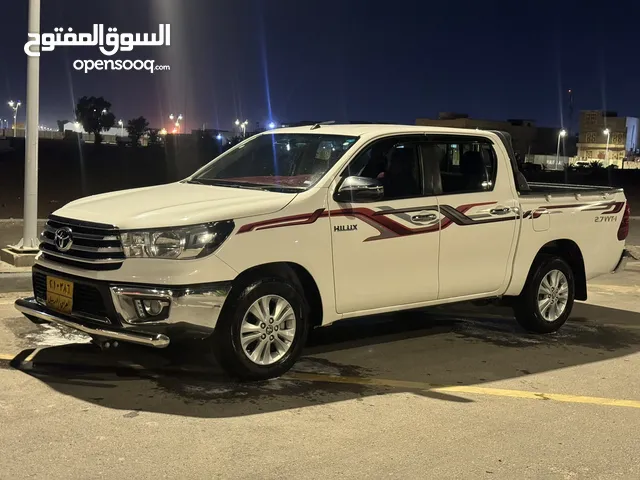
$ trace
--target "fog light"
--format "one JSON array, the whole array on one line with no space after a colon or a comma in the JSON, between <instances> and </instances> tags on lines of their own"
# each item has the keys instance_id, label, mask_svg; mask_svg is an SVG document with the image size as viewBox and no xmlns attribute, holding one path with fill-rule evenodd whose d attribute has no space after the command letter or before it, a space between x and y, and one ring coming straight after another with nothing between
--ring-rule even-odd
<instances>
[{"instance_id":1,"label":"fog light","mask_svg":"<svg viewBox=\"0 0 640 480\"><path fill-rule=\"evenodd\" d=\"M144 300L143 305L146 313L151 316L156 316L161 314L163 310L163 304L158 300Z\"/></svg>"}]
</instances>

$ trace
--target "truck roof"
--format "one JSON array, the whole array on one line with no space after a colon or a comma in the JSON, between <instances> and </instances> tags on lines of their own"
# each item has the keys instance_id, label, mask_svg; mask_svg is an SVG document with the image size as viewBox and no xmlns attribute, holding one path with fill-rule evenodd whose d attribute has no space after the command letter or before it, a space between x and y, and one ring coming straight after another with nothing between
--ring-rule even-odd
<instances>
[{"instance_id":1,"label":"truck roof","mask_svg":"<svg viewBox=\"0 0 640 480\"><path fill-rule=\"evenodd\" d=\"M485 133L493 133L488 130L475 130L463 128L439 127L395 124L319 124L315 126L310 125L293 127L280 128L267 131L266 133L309 133L335 135L364 136L371 136L371 137L388 134L419 133L442 133L468 135L475 131Z\"/></svg>"}]
</instances>

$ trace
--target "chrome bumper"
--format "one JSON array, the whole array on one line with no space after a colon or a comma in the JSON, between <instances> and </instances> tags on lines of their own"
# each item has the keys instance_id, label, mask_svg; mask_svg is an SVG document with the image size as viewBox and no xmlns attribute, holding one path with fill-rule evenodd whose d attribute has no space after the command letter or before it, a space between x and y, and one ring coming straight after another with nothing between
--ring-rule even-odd
<instances>
[{"instance_id":1,"label":"chrome bumper","mask_svg":"<svg viewBox=\"0 0 640 480\"><path fill-rule=\"evenodd\" d=\"M619 261L617 265L612 272L613 273L617 273L624 270L628 261L633 258L633 257L629 251L625 249L622 253Z\"/></svg>"},{"instance_id":2,"label":"chrome bumper","mask_svg":"<svg viewBox=\"0 0 640 480\"><path fill-rule=\"evenodd\" d=\"M19 299L14 303L17 310L26 315L35 317L41 320L55 323L81 331L91 336L102 337L158 348L164 348L168 346L170 342L170 338L163 334L150 334L118 330L109 327L95 326L89 326L85 324L79 323L77 319L62 314L54 313L37 302L35 298L27 298L23 299Z\"/></svg>"},{"instance_id":3,"label":"chrome bumper","mask_svg":"<svg viewBox=\"0 0 640 480\"><path fill-rule=\"evenodd\" d=\"M183 325L206 331L212 331L215 327L223 305L230 291L231 285L230 281L203 286L184 289L128 287L115 286L109 287L114 307L125 329L149 326L162 326ZM166 314L161 316L157 320L141 318L136 303L145 299L159 300L166 308Z\"/></svg>"},{"instance_id":4,"label":"chrome bumper","mask_svg":"<svg viewBox=\"0 0 640 480\"><path fill-rule=\"evenodd\" d=\"M50 275L76 282L78 287L82 285L91 287L104 308L98 316L98 310L91 311L94 304L81 303L77 312L75 299L72 314L62 314L47 307L45 299L46 295L41 284L34 280L35 294L33 298L23 298L15 302L16 309L28 317L35 318L42 321L57 323L83 332L96 337L101 337L159 348L165 348L171 340L180 337L206 337L214 331L222 308L231 289L231 282L220 282L190 287L172 287L120 285L111 283L91 281L77 277L72 278L53 272L38 272L39 275ZM162 305L162 311L157 314L145 310L144 303L155 301Z\"/></svg>"}]
</instances>

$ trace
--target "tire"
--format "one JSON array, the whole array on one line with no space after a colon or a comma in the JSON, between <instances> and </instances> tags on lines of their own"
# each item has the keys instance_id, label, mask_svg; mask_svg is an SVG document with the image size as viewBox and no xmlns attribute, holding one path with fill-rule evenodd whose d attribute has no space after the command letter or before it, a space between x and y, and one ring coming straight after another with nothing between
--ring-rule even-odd
<instances>
[{"instance_id":1,"label":"tire","mask_svg":"<svg viewBox=\"0 0 640 480\"><path fill-rule=\"evenodd\" d=\"M224 307L211 339L215 355L222 368L231 376L239 380L265 380L280 376L289 370L300 356L307 339L309 330L309 307L307 302L299 291L285 280L274 278L254 280L236 295L229 298L230 304ZM266 305L270 311L270 315L260 317L253 312L264 312ZM277 318L278 308L287 314ZM287 305L292 309L288 315ZM242 338L246 339L244 347Z\"/></svg>"},{"instance_id":2,"label":"tire","mask_svg":"<svg viewBox=\"0 0 640 480\"><path fill-rule=\"evenodd\" d=\"M516 320L524 329L530 332L544 334L557 331L567 320L573 307L575 295L575 282L573 273L567 262L560 257L544 255L539 257L533 265L532 270L520 296L515 299L514 310ZM556 284L554 279L558 279Z\"/></svg>"}]
</instances>

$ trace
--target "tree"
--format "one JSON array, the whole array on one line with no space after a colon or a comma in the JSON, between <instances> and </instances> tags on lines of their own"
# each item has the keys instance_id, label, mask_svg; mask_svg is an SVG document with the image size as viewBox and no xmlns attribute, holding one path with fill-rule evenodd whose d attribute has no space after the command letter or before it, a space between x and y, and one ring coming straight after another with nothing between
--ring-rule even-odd
<instances>
[{"instance_id":1,"label":"tree","mask_svg":"<svg viewBox=\"0 0 640 480\"><path fill-rule=\"evenodd\" d=\"M589 164L590 167L594 170L599 170L603 168L604 168L603 162L599 161L591 161Z\"/></svg>"},{"instance_id":2,"label":"tree","mask_svg":"<svg viewBox=\"0 0 640 480\"><path fill-rule=\"evenodd\" d=\"M58 131L62 133L64 133L64 127L68 122L69 124L69 120L57 120Z\"/></svg>"},{"instance_id":3,"label":"tree","mask_svg":"<svg viewBox=\"0 0 640 480\"><path fill-rule=\"evenodd\" d=\"M114 114L108 111L111 107L111 103L107 101L102 97L88 97L84 96L78 102L75 113L77 121L81 123L85 132L94 134L95 138L95 144L99 144L103 141L101 133L110 129L115 125L116 120Z\"/></svg>"},{"instance_id":4,"label":"tree","mask_svg":"<svg viewBox=\"0 0 640 480\"><path fill-rule=\"evenodd\" d=\"M160 131L157 129L150 129L148 130L149 138L149 146L157 146L162 145L162 136L160 135Z\"/></svg>"},{"instance_id":5,"label":"tree","mask_svg":"<svg viewBox=\"0 0 640 480\"><path fill-rule=\"evenodd\" d=\"M137 118L129 120L127 128L128 134L132 141L134 146L138 146L140 139L144 134L148 132L149 123L146 119L142 116Z\"/></svg>"}]
</instances>

